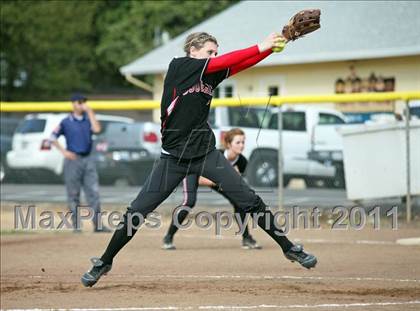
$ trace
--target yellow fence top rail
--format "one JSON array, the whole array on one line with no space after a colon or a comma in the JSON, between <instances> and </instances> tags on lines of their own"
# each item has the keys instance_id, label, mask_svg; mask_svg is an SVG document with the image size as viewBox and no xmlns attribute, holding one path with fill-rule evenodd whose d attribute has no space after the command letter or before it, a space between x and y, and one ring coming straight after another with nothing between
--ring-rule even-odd
<instances>
[{"instance_id":1,"label":"yellow fence top rail","mask_svg":"<svg viewBox=\"0 0 420 311\"><path fill-rule=\"evenodd\" d=\"M334 94L322 95L278 96L273 97L243 98L231 98L215 99L211 102L213 107L222 106L231 106L266 105L268 102L273 105L292 104L325 103L355 102L386 101L402 100L405 101L409 100L420 99L420 91L412 91L408 92L395 92L373 93ZM60 112L72 110L72 104L67 101L65 102L0 102L0 112ZM156 109L160 107L160 102L152 100L116 100L100 101L90 100L89 105L95 110L145 110Z\"/></svg>"}]
</instances>

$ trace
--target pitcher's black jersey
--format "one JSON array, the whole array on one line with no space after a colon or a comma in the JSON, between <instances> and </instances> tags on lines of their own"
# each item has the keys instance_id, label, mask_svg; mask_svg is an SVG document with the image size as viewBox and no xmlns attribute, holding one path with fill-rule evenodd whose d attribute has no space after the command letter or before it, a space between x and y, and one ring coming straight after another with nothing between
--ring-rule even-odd
<instances>
[{"instance_id":1,"label":"pitcher's black jersey","mask_svg":"<svg viewBox=\"0 0 420 311\"><path fill-rule=\"evenodd\" d=\"M168 71L164 83L164 89L161 104L161 122L162 144L163 150L178 158L189 159L202 156L215 149L215 137L207 121L213 92L220 82L227 78L229 73L228 69L209 74L204 74L209 59L199 59L188 57L174 58L169 65Z\"/></svg>"}]
</instances>

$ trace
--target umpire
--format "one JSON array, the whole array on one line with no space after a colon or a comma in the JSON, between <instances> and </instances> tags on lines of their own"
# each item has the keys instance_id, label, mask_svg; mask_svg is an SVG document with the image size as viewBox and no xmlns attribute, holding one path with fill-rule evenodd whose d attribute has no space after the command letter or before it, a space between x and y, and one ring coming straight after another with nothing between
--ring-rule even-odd
<instances>
[{"instance_id":1,"label":"umpire","mask_svg":"<svg viewBox=\"0 0 420 311\"><path fill-rule=\"evenodd\" d=\"M102 220L98 216L100 213L99 186L95 160L92 154L92 133L98 133L102 130L100 124L96 119L94 111L86 104L87 98L80 94L73 94L71 100L74 109L67 117L63 119L53 132L51 136L51 141L54 146L58 148L65 158L64 165L64 176L67 193L67 199L69 208L72 213L72 218L73 228L75 232L81 232L80 223L77 222L77 210L80 204L80 193L82 186L87 202L94 213L93 218L94 232L110 232L110 230L97 222ZM66 140L67 149L63 148L57 139L63 134Z\"/></svg>"}]
</instances>

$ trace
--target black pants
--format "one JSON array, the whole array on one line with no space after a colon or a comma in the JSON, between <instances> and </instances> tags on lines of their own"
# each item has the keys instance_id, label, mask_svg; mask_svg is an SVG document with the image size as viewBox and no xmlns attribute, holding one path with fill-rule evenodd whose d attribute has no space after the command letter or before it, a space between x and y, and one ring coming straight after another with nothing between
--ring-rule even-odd
<instances>
[{"instance_id":1,"label":"black pants","mask_svg":"<svg viewBox=\"0 0 420 311\"><path fill-rule=\"evenodd\" d=\"M122 227L115 231L105 252L101 258L104 263L112 263L113 259L122 247L131 240L136 231L129 228L127 219L134 213L139 213L145 218L161 204L185 177L191 174L196 174L209 179L215 182L228 199L238 208L247 213L260 213L261 217L258 217L258 225L274 239L281 247L284 252L288 251L293 245L287 238L280 229L275 228L274 217L260 197L254 192L220 152L215 149L203 157L192 160L180 160L168 155L162 155L160 160L155 166L137 197L128 208L123 220ZM137 217L130 217L132 225L137 226L141 220Z\"/></svg>"},{"instance_id":2,"label":"black pants","mask_svg":"<svg viewBox=\"0 0 420 311\"><path fill-rule=\"evenodd\" d=\"M199 175L195 174L191 174L182 180L183 188L184 199L181 205L177 206L176 210L184 206L191 209L195 206L197 199L197 194L199 183ZM173 214L171 223L168 229L167 236L173 237L179 228L175 224L175 216L177 219L177 223L182 224L184 220L185 220L189 213L187 210L183 209L176 213ZM241 209L235 206L234 204L219 187L210 187L219 193L227 199L233 206L235 214L239 215L242 224L245 224L246 218L246 213ZM249 236L249 230L246 224L242 234L243 239ZM237 221L236 217L233 218ZM238 226L241 228L238 222Z\"/></svg>"}]
</instances>

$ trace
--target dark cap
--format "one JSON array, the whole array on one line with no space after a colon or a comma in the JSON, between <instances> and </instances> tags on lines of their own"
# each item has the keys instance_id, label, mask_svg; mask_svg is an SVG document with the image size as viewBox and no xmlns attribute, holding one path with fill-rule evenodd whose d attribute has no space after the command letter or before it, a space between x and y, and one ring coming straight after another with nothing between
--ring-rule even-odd
<instances>
[{"instance_id":1,"label":"dark cap","mask_svg":"<svg viewBox=\"0 0 420 311\"><path fill-rule=\"evenodd\" d=\"M74 95L73 93L70 100L73 102L78 101L86 101L87 99L87 97L79 93L75 93Z\"/></svg>"}]
</instances>

